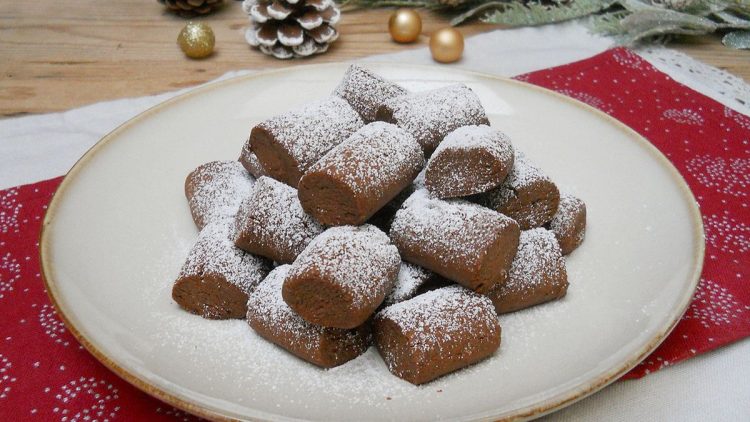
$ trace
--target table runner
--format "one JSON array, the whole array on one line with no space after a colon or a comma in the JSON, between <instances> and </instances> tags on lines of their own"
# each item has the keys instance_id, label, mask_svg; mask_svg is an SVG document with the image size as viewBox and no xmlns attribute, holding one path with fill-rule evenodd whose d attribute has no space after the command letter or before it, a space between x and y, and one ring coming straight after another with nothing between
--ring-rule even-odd
<instances>
[{"instance_id":1,"label":"table runner","mask_svg":"<svg viewBox=\"0 0 750 422\"><path fill-rule=\"evenodd\" d=\"M629 50L615 49L580 62L523 75L519 79L555 90L601 109L638 131L669 157L686 179L701 206L707 237L706 262L698 291L689 309L672 334L656 351L624 378L633 378L750 335L750 291L742 286L750 269L747 256L750 251L750 211L747 204L750 167L750 119L675 82ZM0 415L23 419L32 415L64 420L130 418L185 419L189 416L138 391L95 361L66 330L46 298L39 274L37 239L44 209L61 179L57 178L0 192L0 311L4 316L0 323Z\"/></svg>"}]
</instances>

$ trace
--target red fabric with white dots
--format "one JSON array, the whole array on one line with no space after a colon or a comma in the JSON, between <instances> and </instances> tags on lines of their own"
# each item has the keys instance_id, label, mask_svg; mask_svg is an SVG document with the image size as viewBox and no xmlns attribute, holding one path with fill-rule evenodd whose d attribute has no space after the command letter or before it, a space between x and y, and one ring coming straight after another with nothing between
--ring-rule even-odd
<instances>
[{"instance_id":1,"label":"red fabric with white dots","mask_svg":"<svg viewBox=\"0 0 750 422\"><path fill-rule=\"evenodd\" d=\"M700 203L706 228L707 254L701 283L693 303L672 334L654 353L624 378L633 378L750 335L750 289L747 285L750 272L750 144L750 117L740 114L677 83L628 50L616 49L580 62L520 76L519 79L555 90L590 104L612 115L642 134L670 158L686 179ZM39 274L38 237L43 213L61 178L0 191L0 350L0 420L24 420L36 416L44 420L181 420L194 418L139 391L106 369L82 348L65 328L48 300Z\"/></svg>"},{"instance_id":2,"label":"red fabric with white dots","mask_svg":"<svg viewBox=\"0 0 750 422\"><path fill-rule=\"evenodd\" d=\"M523 75L517 79L548 88L577 99L609 114L632 128L650 141L671 160L686 180L698 201L703 216L706 238L706 257L698 290L691 305L676 328L655 352L624 377L637 378L700 353L708 351L750 335L750 182L750 117L739 113L676 82L628 49L615 49L584 61Z\"/></svg>"}]
</instances>

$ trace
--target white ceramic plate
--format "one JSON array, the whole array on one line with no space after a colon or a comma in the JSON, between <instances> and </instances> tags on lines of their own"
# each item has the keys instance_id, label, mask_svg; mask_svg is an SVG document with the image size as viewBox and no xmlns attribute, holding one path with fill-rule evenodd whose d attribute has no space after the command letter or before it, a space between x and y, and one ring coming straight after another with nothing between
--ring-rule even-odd
<instances>
[{"instance_id":1,"label":"white ceramic plate","mask_svg":"<svg viewBox=\"0 0 750 422\"><path fill-rule=\"evenodd\" d=\"M551 175L561 188L584 198L588 209L587 241L567 259L570 287L564 300L501 317L503 337L499 352L484 362L418 388L391 375L373 348L351 363L326 371L303 362L256 336L244 321L208 321L181 311L170 297L172 283L197 233L183 195L183 178L197 165L215 159L236 159L251 127L258 121L331 92L347 67L343 64L298 67L239 78L203 87L145 112L105 137L80 160L61 185L46 215L41 246L43 269L49 292L70 329L98 359L134 385L181 408L212 418L265 419L380 420L489 419L537 416L566 405L605 386L633 366L660 343L684 311L697 283L703 256L702 227L695 201L680 175L647 141L606 115L554 93L518 82L441 67L370 65L375 71L416 91L461 81L473 88L481 98L493 125L509 133L515 145Z\"/></svg>"}]
</instances>

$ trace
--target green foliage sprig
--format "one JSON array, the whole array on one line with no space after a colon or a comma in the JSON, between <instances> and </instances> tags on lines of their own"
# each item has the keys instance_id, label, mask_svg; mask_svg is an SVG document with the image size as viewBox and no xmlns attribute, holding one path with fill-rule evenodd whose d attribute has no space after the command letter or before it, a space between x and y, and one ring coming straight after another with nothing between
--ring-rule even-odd
<instances>
[{"instance_id":1,"label":"green foliage sprig","mask_svg":"<svg viewBox=\"0 0 750 422\"><path fill-rule=\"evenodd\" d=\"M451 23L456 26L470 19L478 19L483 22L501 24L507 27L534 26L588 17L587 21L594 32L615 36L622 44L629 45L648 40L663 39L681 34L698 35L720 31L724 33L723 44L733 48L750 49L750 0L344 0L344 5L349 8L368 8L392 6L407 7L423 7L436 10L452 17Z\"/></svg>"}]
</instances>

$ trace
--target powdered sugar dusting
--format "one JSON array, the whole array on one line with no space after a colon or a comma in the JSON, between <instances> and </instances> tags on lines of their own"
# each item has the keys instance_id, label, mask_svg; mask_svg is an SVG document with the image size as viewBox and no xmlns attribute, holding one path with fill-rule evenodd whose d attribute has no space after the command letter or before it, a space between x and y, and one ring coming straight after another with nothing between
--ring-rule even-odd
<instances>
[{"instance_id":1,"label":"powdered sugar dusting","mask_svg":"<svg viewBox=\"0 0 750 422\"><path fill-rule=\"evenodd\" d=\"M178 278L207 274L215 274L223 276L228 282L240 288L243 292L247 293L265 277L268 271L268 265L266 261L260 258L236 248L233 242L235 232L233 220L229 219L210 222L202 229L193 247L190 251L180 272Z\"/></svg>"},{"instance_id":2,"label":"powdered sugar dusting","mask_svg":"<svg viewBox=\"0 0 750 422\"><path fill-rule=\"evenodd\" d=\"M261 177L256 183L251 195L244 200L237 215L238 236L245 231L253 232L252 238L261 243L263 247L279 252L279 256L283 255L286 261L292 262L317 235L323 232L324 228L304 211L297 196L297 190L289 186L268 177ZM277 260L281 257L270 257Z\"/></svg>"},{"instance_id":3,"label":"powdered sugar dusting","mask_svg":"<svg viewBox=\"0 0 750 422\"><path fill-rule=\"evenodd\" d=\"M319 349L321 337L326 331L332 331L338 333L342 343L342 347L353 346L363 341L362 336L351 330L326 328L309 323L296 314L284 301L282 295L283 284L291 267L290 265L283 265L274 269L268 276L250 295L248 303L249 314L277 338L284 338L289 342L288 346L294 349L312 351Z\"/></svg>"},{"instance_id":4,"label":"powdered sugar dusting","mask_svg":"<svg viewBox=\"0 0 750 422\"><path fill-rule=\"evenodd\" d=\"M555 237L552 232L543 228L537 228L521 232L518 251L512 263L507 282L501 289L511 292L532 292L542 287L541 283L551 280L562 280L565 269L565 261Z\"/></svg>"},{"instance_id":5,"label":"powdered sugar dusting","mask_svg":"<svg viewBox=\"0 0 750 422\"><path fill-rule=\"evenodd\" d=\"M546 181L551 183L551 179L538 167L531 163L522 152L516 152L513 169L503 185L502 196L508 196L508 190L514 190L516 191L528 186L532 183L541 180Z\"/></svg>"},{"instance_id":6,"label":"powdered sugar dusting","mask_svg":"<svg viewBox=\"0 0 750 422\"><path fill-rule=\"evenodd\" d=\"M432 198L426 190L422 189L416 191L404 204L402 208L398 211L391 227L391 237L396 238L405 237L425 254L435 254L439 260L464 266L472 266L484 257L478 252L485 249L488 243L492 241L499 225L511 224L512 220L492 210L461 200L443 200Z\"/></svg>"},{"instance_id":7,"label":"powdered sugar dusting","mask_svg":"<svg viewBox=\"0 0 750 422\"><path fill-rule=\"evenodd\" d=\"M256 154L251 150L251 145L249 141L243 145L242 153L241 151L240 161L246 170L256 178L259 178L263 176L268 176L268 173L267 173L258 159Z\"/></svg>"},{"instance_id":8,"label":"powdered sugar dusting","mask_svg":"<svg viewBox=\"0 0 750 422\"><path fill-rule=\"evenodd\" d=\"M574 242L576 245L581 243L585 235L585 227L576 233L572 233L576 230L575 223L581 211L585 206L582 200L567 193L560 194L560 200L557 211L550 222L549 226L551 230L559 240L572 235L575 236Z\"/></svg>"},{"instance_id":9,"label":"powdered sugar dusting","mask_svg":"<svg viewBox=\"0 0 750 422\"><path fill-rule=\"evenodd\" d=\"M314 239L296 260L289 274L292 277L310 267L316 268L321 276L347 288L352 296L352 303L356 306L363 306L377 300L377 296L383 293L382 283L388 273L399 266L401 261L396 247L392 245L389 238L375 226L365 225L361 226L341 226L330 228ZM392 288L392 284L385 286L386 292Z\"/></svg>"},{"instance_id":10,"label":"powdered sugar dusting","mask_svg":"<svg viewBox=\"0 0 750 422\"><path fill-rule=\"evenodd\" d=\"M497 169L497 163L507 163L505 169L512 163L514 153L510 138L502 132L485 125L467 126L459 128L447 135L434 152L427 165L426 171L430 176L434 174L439 175L437 180L430 180L431 191L440 192L442 196L464 196L484 192L498 186L506 175L507 169L502 175L490 174L491 169ZM478 155L472 156L473 162L469 165L463 160L455 161L452 157L455 151L469 152L476 151ZM455 195L450 193L460 191L462 195Z\"/></svg>"},{"instance_id":11,"label":"powdered sugar dusting","mask_svg":"<svg viewBox=\"0 0 750 422\"><path fill-rule=\"evenodd\" d=\"M348 68L341 82L334 92L334 94L347 100L352 107L361 115L365 122L375 121L377 109L383 101L397 96L406 94L407 90L394 83L386 80L367 69L355 64Z\"/></svg>"},{"instance_id":12,"label":"powdered sugar dusting","mask_svg":"<svg viewBox=\"0 0 750 422\"><path fill-rule=\"evenodd\" d=\"M478 97L471 89L462 84L457 84L438 89L400 96L385 101L378 115L385 109L392 112L392 121L413 135L427 153L433 151L447 134L461 126L487 124L488 120Z\"/></svg>"},{"instance_id":13,"label":"powdered sugar dusting","mask_svg":"<svg viewBox=\"0 0 750 422\"><path fill-rule=\"evenodd\" d=\"M384 301L384 305L392 305L412 298L416 295L419 288L425 284L432 275L430 271L416 265L406 262L402 262L399 271L397 280L393 289Z\"/></svg>"},{"instance_id":14,"label":"powdered sugar dusting","mask_svg":"<svg viewBox=\"0 0 750 422\"><path fill-rule=\"evenodd\" d=\"M349 187L357 194L364 196L379 196L383 186L390 186L402 180L405 174L413 174L424 165L424 158L421 148L410 134L392 124L381 122L375 122L362 127L344 142L331 150L323 158L310 168L310 172L327 170L338 173Z\"/></svg>"},{"instance_id":15,"label":"powdered sugar dusting","mask_svg":"<svg viewBox=\"0 0 750 422\"><path fill-rule=\"evenodd\" d=\"M189 205L196 223L200 228L211 222L234 217L237 212L242 201L252 190L254 180L238 161L215 161L202 165L189 175L189 181L193 181L193 194L189 201Z\"/></svg>"},{"instance_id":16,"label":"powdered sugar dusting","mask_svg":"<svg viewBox=\"0 0 750 422\"><path fill-rule=\"evenodd\" d=\"M387 307L376 316L377 319L387 319L395 323L402 333L409 333L410 346L419 351L441 350L446 345L459 338L486 336L499 330L494 307L490 299L459 286L449 286L428 292L406 301ZM466 342L466 353L470 355L474 346L473 342ZM390 364L394 360L386 358L386 363ZM420 357L419 352L414 355Z\"/></svg>"},{"instance_id":17,"label":"powdered sugar dusting","mask_svg":"<svg viewBox=\"0 0 750 422\"><path fill-rule=\"evenodd\" d=\"M555 186L551 180L543 171L528 160L523 153L516 151L513 168L502 185L480 196L479 202L488 207L507 214L516 219L522 228L531 228L540 226L549 222L556 209L550 209L559 200L552 195L559 195ZM519 199L533 191L535 189L544 189L545 197L535 198L534 202L521 202L529 199ZM546 190L545 185L552 187Z\"/></svg>"},{"instance_id":18,"label":"powdered sugar dusting","mask_svg":"<svg viewBox=\"0 0 750 422\"><path fill-rule=\"evenodd\" d=\"M251 294L248 301L249 312L277 336L288 336L292 338L291 343L306 350L314 350L319 348L320 334L322 327L306 322L287 305L282 296L282 289L284 281L291 266L285 265L275 268L259 285Z\"/></svg>"},{"instance_id":19,"label":"powdered sugar dusting","mask_svg":"<svg viewBox=\"0 0 750 422\"><path fill-rule=\"evenodd\" d=\"M324 99L307 104L295 110L274 117L263 122L259 125L269 131L275 139L290 155L298 164L299 171L304 174L313 164L334 147L346 139L364 124L360 116L343 98L332 96Z\"/></svg>"}]
</instances>

